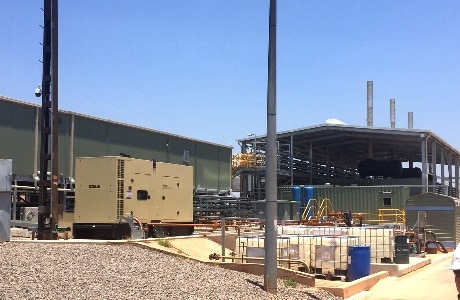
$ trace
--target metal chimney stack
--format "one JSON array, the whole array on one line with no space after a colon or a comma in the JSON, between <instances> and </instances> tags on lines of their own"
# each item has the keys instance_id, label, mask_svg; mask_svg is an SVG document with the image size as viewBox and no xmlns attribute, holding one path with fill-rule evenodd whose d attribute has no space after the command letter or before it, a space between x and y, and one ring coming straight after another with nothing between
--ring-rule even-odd
<instances>
[{"instance_id":1,"label":"metal chimney stack","mask_svg":"<svg viewBox=\"0 0 460 300\"><path fill-rule=\"evenodd\" d=\"M408 115L408 127L409 129L413 129L413 112L409 112Z\"/></svg>"},{"instance_id":2,"label":"metal chimney stack","mask_svg":"<svg viewBox=\"0 0 460 300\"><path fill-rule=\"evenodd\" d=\"M367 126L373 127L373 81L367 81Z\"/></svg>"},{"instance_id":3,"label":"metal chimney stack","mask_svg":"<svg viewBox=\"0 0 460 300\"><path fill-rule=\"evenodd\" d=\"M395 128L395 99L390 99L390 118L391 128Z\"/></svg>"}]
</instances>

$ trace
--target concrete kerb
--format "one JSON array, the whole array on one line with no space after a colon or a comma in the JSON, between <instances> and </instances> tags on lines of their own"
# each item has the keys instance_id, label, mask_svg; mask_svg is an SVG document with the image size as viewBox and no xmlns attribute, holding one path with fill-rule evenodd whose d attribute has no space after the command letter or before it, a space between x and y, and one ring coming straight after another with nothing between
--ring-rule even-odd
<instances>
[{"instance_id":1,"label":"concrete kerb","mask_svg":"<svg viewBox=\"0 0 460 300\"><path fill-rule=\"evenodd\" d=\"M316 280L316 287L326 290L337 296L341 297L345 299L362 292L370 289L381 280L387 277L400 277L418 269L425 267L433 263L443 262L452 258L452 252L446 254L426 255L426 257L410 257L409 264L371 264L371 275L349 282L342 282L322 280Z\"/></svg>"},{"instance_id":2,"label":"concrete kerb","mask_svg":"<svg viewBox=\"0 0 460 300\"><path fill-rule=\"evenodd\" d=\"M382 279L388 277L389 273L386 271L381 271L370 275L350 282L341 282L322 280L316 282L316 287L324 290L328 291L334 295L345 299L361 292L365 290L369 290L371 288Z\"/></svg>"},{"instance_id":3,"label":"concrete kerb","mask_svg":"<svg viewBox=\"0 0 460 300\"><path fill-rule=\"evenodd\" d=\"M315 287L315 276L310 274L289 269L285 268L277 267L278 278L284 280L288 280L310 287ZM212 264L217 264L219 267L246 273L262 276L264 275L264 264L249 263L245 263L217 262L212 262Z\"/></svg>"}]
</instances>

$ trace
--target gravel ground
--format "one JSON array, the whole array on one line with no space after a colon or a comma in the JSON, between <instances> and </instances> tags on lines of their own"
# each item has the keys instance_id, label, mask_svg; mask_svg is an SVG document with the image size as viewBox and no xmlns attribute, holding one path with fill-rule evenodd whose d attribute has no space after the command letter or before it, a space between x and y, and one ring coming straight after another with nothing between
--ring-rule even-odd
<instances>
[{"instance_id":1,"label":"gravel ground","mask_svg":"<svg viewBox=\"0 0 460 300\"><path fill-rule=\"evenodd\" d=\"M298 285L294 288L285 286L282 280L278 281L278 295L273 295L263 291L263 277L224 269L130 245L75 244L63 243L19 242L11 241L0 243L0 259L1 263L0 274L0 299L166 299L170 300L177 299L298 299L306 300L311 299L342 299L323 290Z\"/></svg>"}]
</instances>

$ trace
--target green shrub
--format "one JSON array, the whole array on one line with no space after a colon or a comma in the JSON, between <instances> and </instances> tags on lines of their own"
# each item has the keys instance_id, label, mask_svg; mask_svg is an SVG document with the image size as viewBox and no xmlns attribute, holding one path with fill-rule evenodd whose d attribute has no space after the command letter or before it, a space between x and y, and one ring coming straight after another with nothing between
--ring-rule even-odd
<instances>
[{"instance_id":1,"label":"green shrub","mask_svg":"<svg viewBox=\"0 0 460 300\"><path fill-rule=\"evenodd\" d=\"M164 247L168 247L169 249L171 246L171 242L170 244L169 240L163 239L159 239L158 242L158 244Z\"/></svg>"},{"instance_id":2,"label":"green shrub","mask_svg":"<svg viewBox=\"0 0 460 300\"><path fill-rule=\"evenodd\" d=\"M286 288L287 287L296 288L297 287L297 283L293 281L288 279L289 280L284 280L284 284Z\"/></svg>"}]
</instances>

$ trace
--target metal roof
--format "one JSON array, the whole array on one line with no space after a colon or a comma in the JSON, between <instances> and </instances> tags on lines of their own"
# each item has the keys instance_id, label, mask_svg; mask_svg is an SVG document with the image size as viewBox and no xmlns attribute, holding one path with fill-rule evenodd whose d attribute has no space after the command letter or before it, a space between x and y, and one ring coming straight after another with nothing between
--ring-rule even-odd
<instances>
[{"instance_id":1,"label":"metal roof","mask_svg":"<svg viewBox=\"0 0 460 300\"><path fill-rule=\"evenodd\" d=\"M126 127L134 128L140 130L162 134L173 137L175 137L186 140L195 141L201 143L217 146L224 148L231 149L232 146L225 145L203 140L198 139L167 132L148 128L140 126L130 124L102 118L65 110L59 109L59 113L72 115L88 119L109 123ZM14 104L37 108L41 108L41 105L20 100L0 95L0 102L2 101L14 103Z\"/></svg>"},{"instance_id":2,"label":"metal roof","mask_svg":"<svg viewBox=\"0 0 460 300\"><path fill-rule=\"evenodd\" d=\"M280 132L276 136L280 147L290 147L292 137L293 157L308 157L311 147L313 160L317 162L321 161L338 162L344 165L355 165L360 161L369 158L369 152L373 153L373 158L377 160L398 160L402 162L422 162L422 140L426 137L429 145L427 150L429 162L433 162L431 156L433 142L436 142L436 163L441 163L441 150L444 149L444 153L450 153L454 156L460 157L460 152L429 130L421 130L393 128L366 127L336 124L325 124ZM258 150L264 150L266 136L257 136L238 140L239 144L251 146L256 138Z\"/></svg>"}]
</instances>

